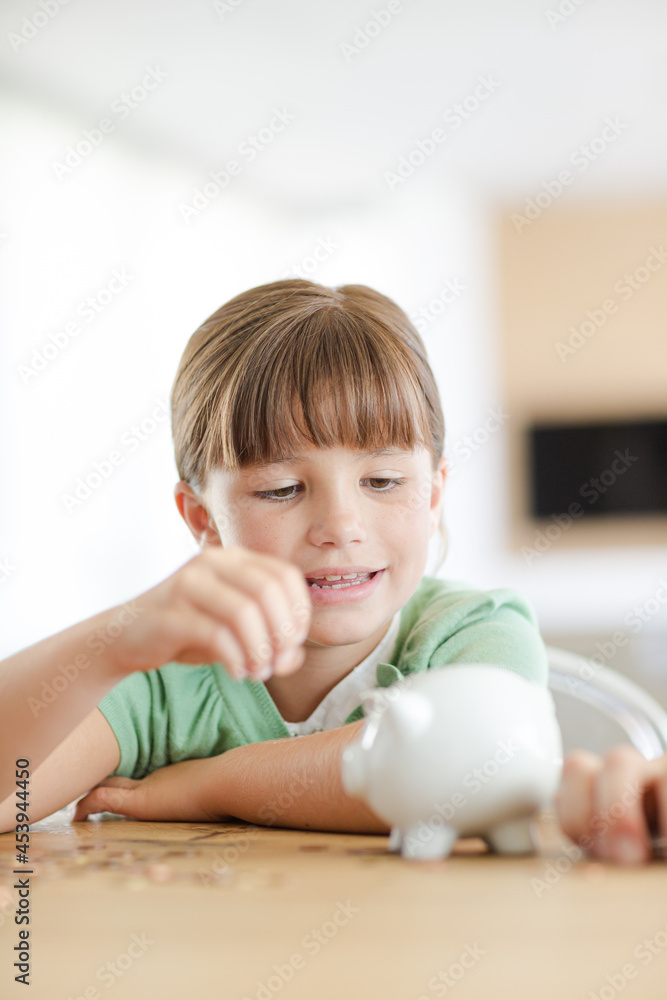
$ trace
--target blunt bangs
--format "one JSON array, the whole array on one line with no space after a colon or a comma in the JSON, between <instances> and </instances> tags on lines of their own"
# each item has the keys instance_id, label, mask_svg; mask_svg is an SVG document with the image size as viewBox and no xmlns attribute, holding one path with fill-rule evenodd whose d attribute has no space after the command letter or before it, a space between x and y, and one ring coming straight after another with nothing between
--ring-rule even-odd
<instances>
[{"instance_id":1,"label":"blunt bangs","mask_svg":"<svg viewBox=\"0 0 667 1000\"><path fill-rule=\"evenodd\" d=\"M389 447L429 449L434 470L444 446L444 423L437 389L421 338L403 311L387 297L363 285L348 285L333 289L300 279L289 279L250 289L226 303L192 335L181 360L172 391L172 428L179 475L195 489L204 489L209 471L217 467L232 470L272 462L299 453L309 444L324 449L340 446L369 451Z\"/></svg>"}]
</instances>

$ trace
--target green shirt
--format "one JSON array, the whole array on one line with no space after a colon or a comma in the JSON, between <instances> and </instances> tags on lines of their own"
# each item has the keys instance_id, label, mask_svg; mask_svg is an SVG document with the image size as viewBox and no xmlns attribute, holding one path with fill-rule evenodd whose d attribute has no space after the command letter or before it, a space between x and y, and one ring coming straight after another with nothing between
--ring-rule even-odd
<instances>
[{"instance_id":1,"label":"green shirt","mask_svg":"<svg viewBox=\"0 0 667 1000\"><path fill-rule=\"evenodd\" d=\"M120 748L120 762L113 774L139 779L159 768L182 760L215 756L237 746L279 738L293 738L263 682L233 680L220 663L197 666L172 662L146 672L134 672L116 685L98 705L116 735ZM408 674L453 663L490 663L503 666L543 686L549 677L546 653L533 607L513 589L478 590L466 583L425 576L401 611L399 630L390 663L378 663L376 675L378 686L386 686ZM360 705L344 720L348 724L364 717Z\"/></svg>"}]
</instances>

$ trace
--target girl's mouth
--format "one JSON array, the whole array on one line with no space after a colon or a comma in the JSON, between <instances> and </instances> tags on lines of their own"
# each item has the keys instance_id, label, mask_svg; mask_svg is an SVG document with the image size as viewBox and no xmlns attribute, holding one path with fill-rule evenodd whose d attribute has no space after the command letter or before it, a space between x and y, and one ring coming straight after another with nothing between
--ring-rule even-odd
<instances>
[{"instance_id":1,"label":"girl's mouth","mask_svg":"<svg viewBox=\"0 0 667 1000\"><path fill-rule=\"evenodd\" d=\"M309 581L309 588L313 603L322 604L337 603L362 600L374 592L384 573L384 569L370 573L361 574L355 579L341 579L337 581L328 581L324 579L313 582Z\"/></svg>"},{"instance_id":2,"label":"girl's mouth","mask_svg":"<svg viewBox=\"0 0 667 1000\"><path fill-rule=\"evenodd\" d=\"M366 582L377 574L376 572L363 574L357 574L356 578L352 579L341 578L338 582L329 581L324 578L320 579L316 582L312 580L309 581L309 586L319 589L343 589L350 587L358 586Z\"/></svg>"}]
</instances>

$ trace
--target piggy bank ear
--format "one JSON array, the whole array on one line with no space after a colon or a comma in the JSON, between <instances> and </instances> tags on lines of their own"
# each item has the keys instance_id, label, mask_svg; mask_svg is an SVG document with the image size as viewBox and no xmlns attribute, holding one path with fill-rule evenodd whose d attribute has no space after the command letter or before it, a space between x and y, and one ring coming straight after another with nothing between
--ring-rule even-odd
<instances>
[{"instance_id":1,"label":"piggy bank ear","mask_svg":"<svg viewBox=\"0 0 667 1000\"><path fill-rule=\"evenodd\" d=\"M364 713L367 716L380 710L383 703L382 692L374 688L370 688L361 692L360 698Z\"/></svg>"},{"instance_id":2,"label":"piggy bank ear","mask_svg":"<svg viewBox=\"0 0 667 1000\"><path fill-rule=\"evenodd\" d=\"M396 739L402 742L408 742L418 737L428 729L433 717L433 705L423 693L408 690L401 692L400 697L388 705L385 715L386 724Z\"/></svg>"}]
</instances>

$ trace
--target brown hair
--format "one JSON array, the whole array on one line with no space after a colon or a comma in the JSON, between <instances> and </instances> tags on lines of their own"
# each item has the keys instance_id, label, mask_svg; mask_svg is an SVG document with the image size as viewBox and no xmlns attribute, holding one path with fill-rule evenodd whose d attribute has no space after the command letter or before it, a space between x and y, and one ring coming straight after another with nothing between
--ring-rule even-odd
<instances>
[{"instance_id":1,"label":"brown hair","mask_svg":"<svg viewBox=\"0 0 667 1000\"><path fill-rule=\"evenodd\" d=\"M255 287L234 297L210 316L192 335L183 353L172 388L171 411L176 464L180 478L201 494L210 471L217 466L232 470L294 454L304 437L319 448L339 446L370 450L393 446L406 448L425 447L431 452L433 472L444 449L444 422L438 389L420 336L404 312L389 298L364 285L348 285L332 288L302 279L286 279ZM447 549L442 517L438 529ZM295 412L294 400L300 401L300 412Z\"/></svg>"}]
</instances>

